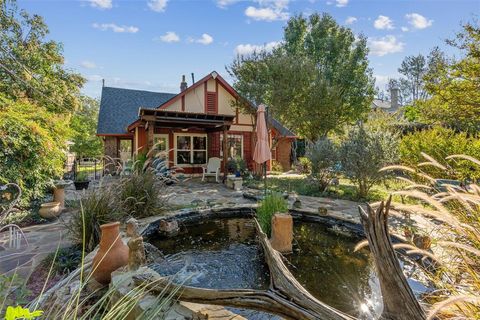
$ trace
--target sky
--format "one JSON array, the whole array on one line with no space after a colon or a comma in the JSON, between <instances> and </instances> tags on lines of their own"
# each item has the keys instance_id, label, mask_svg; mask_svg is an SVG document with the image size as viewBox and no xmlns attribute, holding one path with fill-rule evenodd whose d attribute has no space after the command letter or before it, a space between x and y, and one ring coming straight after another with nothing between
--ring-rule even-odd
<instances>
[{"instance_id":1,"label":"sky","mask_svg":"<svg viewBox=\"0 0 480 320\"><path fill-rule=\"evenodd\" d=\"M398 77L397 69L406 55L427 54L435 46L442 47L450 56L459 54L446 45L444 39L453 37L461 28L461 23L471 21L480 14L480 0L306 0L302 1L284 0L258 0L250 1L228 0L88 0L75 1L68 0L18 0L18 7L43 16L50 29L50 38L63 44L66 67L80 73L88 80L82 92L93 97L100 97L103 78L106 86L178 93L182 74L186 76L190 85L192 72L197 80L216 69L227 81L232 81L225 69L238 54L245 54L261 48L270 49L282 41L284 27L288 18L299 14L308 15L314 12L326 12L333 16L339 24L350 27L356 34L364 34L368 39L370 64L378 87L383 90L389 78Z\"/></svg>"}]
</instances>

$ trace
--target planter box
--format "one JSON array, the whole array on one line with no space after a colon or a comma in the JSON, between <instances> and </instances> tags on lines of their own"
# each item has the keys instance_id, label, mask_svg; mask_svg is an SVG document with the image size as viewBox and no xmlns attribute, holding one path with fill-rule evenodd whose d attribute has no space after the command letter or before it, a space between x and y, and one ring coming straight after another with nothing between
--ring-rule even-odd
<instances>
[{"instance_id":1,"label":"planter box","mask_svg":"<svg viewBox=\"0 0 480 320\"><path fill-rule=\"evenodd\" d=\"M244 178L232 176L228 175L227 178L226 184L228 188L238 191L242 189L243 179Z\"/></svg>"},{"instance_id":2,"label":"planter box","mask_svg":"<svg viewBox=\"0 0 480 320\"><path fill-rule=\"evenodd\" d=\"M74 181L75 189L78 190L88 189L88 188L90 181Z\"/></svg>"}]
</instances>

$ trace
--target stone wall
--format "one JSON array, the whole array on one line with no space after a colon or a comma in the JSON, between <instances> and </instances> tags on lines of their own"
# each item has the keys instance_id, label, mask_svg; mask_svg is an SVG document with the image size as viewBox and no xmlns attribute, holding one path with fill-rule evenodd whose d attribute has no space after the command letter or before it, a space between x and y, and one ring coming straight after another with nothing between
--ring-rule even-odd
<instances>
[{"instance_id":1,"label":"stone wall","mask_svg":"<svg viewBox=\"0 0 480 320\"><path fill-rule=\"evenodd\" d=\"M118 138L116 137L115 137L108 136L104 137L104 155L113 158L117 158L118 156Z\"/></svg>"}]
</instances>

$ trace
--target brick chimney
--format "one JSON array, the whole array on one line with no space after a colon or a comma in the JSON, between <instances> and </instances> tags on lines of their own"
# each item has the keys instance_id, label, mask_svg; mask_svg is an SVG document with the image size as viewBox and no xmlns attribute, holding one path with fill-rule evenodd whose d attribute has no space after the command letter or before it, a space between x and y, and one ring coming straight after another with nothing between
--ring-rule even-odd
<instances>
[{"instance_id":1,"label":"brick chimney","mask_svg":"<svg viewBox=\"0 0 480 320\"><path fill-rule=\"evenodd\" d=\"M400 107L399 98L399 88L395 87L391 87L390 92L390 98L391 106L391 110L395 111Z\"/></svg>"},{"instance_id":2,"label":"brick chimney","mask_svg":"<svg viewBox=\"0 0 480 320\"><path fill-rule=\"evenodd\" d=\"M182 81L180 85L180 91L182 92L186 90L188 86L186 81L185 79L185 75L182 76Z\"/></svg>"}]
</instances>

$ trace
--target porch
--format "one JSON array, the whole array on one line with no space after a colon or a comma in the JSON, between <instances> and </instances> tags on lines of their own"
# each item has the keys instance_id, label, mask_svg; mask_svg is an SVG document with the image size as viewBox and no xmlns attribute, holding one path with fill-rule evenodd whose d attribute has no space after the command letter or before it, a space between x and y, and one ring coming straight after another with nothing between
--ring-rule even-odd
<instances>
[{"instance_id":1,"label":"porch","mask_svg":"<svg viewBox=\"0 0 480 320\"><path fill-rule=\"evenodd\" d=\"M139 112L139 119L127 128L133 137L132 141L134 154L144 153L150 151L154 145L158 150L168 153L169 166L176 166L182 168L186 174L197 174L202 172L202 168L207 164L209 158L217 157L222 159L221 170L225 176L227 159L239 157L245 160L252 169L252 131L230 131L235 116L229 115L181 112L141 108Z\"/></svg>"}]
</instances>

